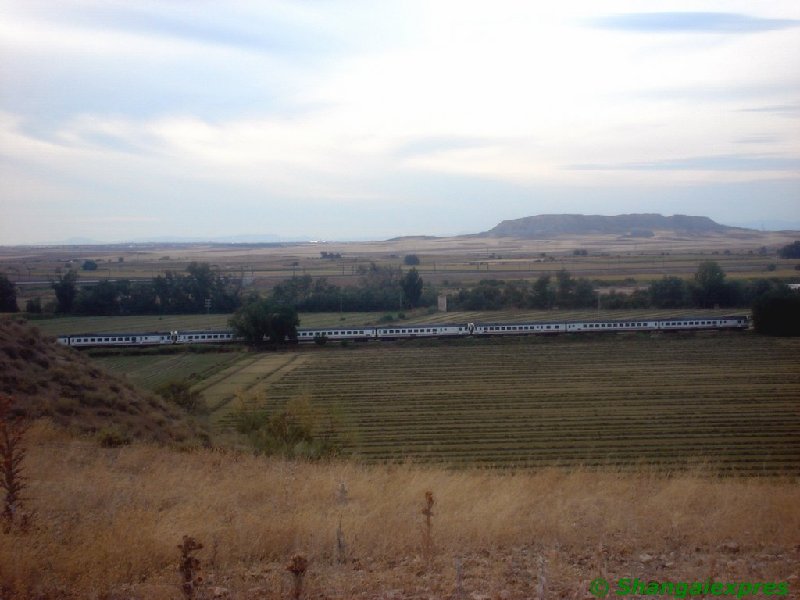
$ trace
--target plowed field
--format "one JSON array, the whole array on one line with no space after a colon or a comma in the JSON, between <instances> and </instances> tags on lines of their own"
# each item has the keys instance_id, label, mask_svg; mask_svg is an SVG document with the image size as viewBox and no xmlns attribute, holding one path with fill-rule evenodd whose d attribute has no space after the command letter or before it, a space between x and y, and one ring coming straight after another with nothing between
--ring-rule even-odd
<instances>
[{"instance_id":1,"label":"plowed field","mask_svg":"<svg viewBox=\"0 0 800 600\"><path fill-rule=\"evenodd\" d=\"M265 401L273 408L298 395L310 397L316 406L330 408L340 415L349 451L369 461L412 459L456 464L518 466L652 466L669 470L699 464L716 469L757 474L800 473L800 340L766 338L746 333L719 333L528 338L370 344L346 349L332 347L310 352L308 359L269 383Z\"/></svg>"}]
</instances>

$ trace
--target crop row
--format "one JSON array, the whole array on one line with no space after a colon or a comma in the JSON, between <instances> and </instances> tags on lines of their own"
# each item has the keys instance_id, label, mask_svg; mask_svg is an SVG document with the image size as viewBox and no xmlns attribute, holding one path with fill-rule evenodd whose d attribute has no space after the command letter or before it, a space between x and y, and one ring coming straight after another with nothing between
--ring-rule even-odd
<instances>
[{"instance_id":1,"label":"crop row","mask_svg":"<svg viewBox=\"0 0 800 600\"><path fill-rule=\"evenodd\" d=\"M602 336L590 339L481 340L474 343L398 344L367 345L349 349L327 348L310 354L303 364L272 382L266 391L267 407L276 408L297 395L309 396L316 407L327 409L340 417L339 429L349 451L368 461L405 459L498 465L591 464L656 464L669 468L706 460L725 468L800 474L800 371L796 362L800 341L768 339L748 334L721 334L686 336Z\"/></svg>"}]
</instances>

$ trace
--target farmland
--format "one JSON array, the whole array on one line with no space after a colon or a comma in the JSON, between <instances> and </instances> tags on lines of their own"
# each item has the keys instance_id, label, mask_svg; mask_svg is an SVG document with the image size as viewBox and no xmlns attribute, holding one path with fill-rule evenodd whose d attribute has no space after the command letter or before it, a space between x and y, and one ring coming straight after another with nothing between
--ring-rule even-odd
<instances>
[{"instance_id":1,"label":"farmland","mask_svg":"<svg viewBox=\"0 0 800 600\"><path fill-rule=\"evenodd\" d=\"M800 473L800 372L795 361L800 344L797 340L775 340L747 334L712 333L687 336L624 336L585 338L531 338L404 343L310 352L309 358L263 389L266 406L274 408L297 396L309 396L316 407L341 414L343 439L351 439L345 450L369 461L409 459L458 465L525 466L653 466L670 470L703 463L716 469L758 474ZM223 417L218 426L231 423Z\"/></svg>"},{"instance_id":2,"label":"farmland","mask_svg":"<svg viewBox=\"0 0 800 600\"><path fill-rule=\"evenodd\" d=\"M484 279L533 280L542 275L554 275L564 268L576 276L595 278L609 289L646 285L664 276L690 277L702 261L718 261L732 280L765 277L796 278L798 261L777 258L776 250L797 238L793 232L739 232L701 236L683 236L664 231L648 239L622 237L615 235L573 235L529 240L483 237L430 238L407 238L377 242L348 242L273 244L162 244L27 247L0 247L0 270L19 286L18 300L22 307L28 299L40 298L45 306L55 298L50 283L59 272L78 268L81 282L91 285L103 280L147 281L168 271L181 272L193 261L208 262L214 271L240 281L249 290L267 291L280 282L297 275L320 276L339 286L353 285L359 278L359 270L374 265L402 267L405 254L416 254L421 261L417 268L425 281L446 291ZM98 264L97 270L85 271L80 268L87 259ZM575 255L576 250L585 250L587 255Z\"/></svg>"}]
</instances>

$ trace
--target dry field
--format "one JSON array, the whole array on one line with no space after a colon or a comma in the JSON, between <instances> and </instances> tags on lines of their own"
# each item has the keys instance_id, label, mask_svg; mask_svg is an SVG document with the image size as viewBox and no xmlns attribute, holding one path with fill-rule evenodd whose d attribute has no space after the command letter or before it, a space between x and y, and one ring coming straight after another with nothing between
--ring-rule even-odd
<instances>
[{"instance_id":1,"label":"dry field","mask_svg":"<svg viewBox=\"0 0 800 600\"><path fill-rule=\"evenodd\" d=\"M0 247L0 270L21 286L19 297L22 307L28 298L41 297L46 301L53 297L49 284L57 269L80 268L84 260L91 259L98 263L98 271L79 271L82 280L123 279L149 279L168 270L181 271L192 261L209 262L215 270L237 277L257 289L267 289L290 276L307 274L326 278L340 286L356 282L358 268L373 262L383 265L399 266L406 254L417 254L422 261L418 268L425 280L445 287L470 284L484 278L511 279L531 279L565 269L577 275L625 285L630 277L642 285L666 275L690 277L702 260L715 259L733 278L772 277L797 277L797 261L776 259L776 250L798 238L797 232L753 232L692 236L659 231L654 238L628 238L612 235L570 236L531 240L469 237L453 238L410 238L380 242L345 242L262 245L223 245L191 244L37 247ZM340 253L342 258L334 260L321 259L320 252ZM572 255L575 249L586 249L589 254L584 257ZM776 264L776 271L766 271L770 264Z\"/></svg>"},{"instance_id":2,"label":"dry field","mask_svg":"<svg viewBox=\"0 0 800 600\"><path fill-rule=\"evenodd\" d=\"M708 469L760 475L800 474L800 369L797 362L800 340L767 338L737 331L692 334L630 335L402 342L307 350L308 359L261 387L261 404L273 410L294 397L308 397L316 407L339 414L347 451L369 462L406 459L460 465L545 467L611 466L628 469L644 465L668 471L702 463ZM231 416L222 416L218 425L229 425Z\"/></svg>"},{"instance_id":3,"label":"dry field","mask_svg":"<svg viewBox=\"0 0 800 600\"><path fill-rule=\"evenodd\" d=\"M0 536L0 594L1 598L74 599L108 598L152 600L181 599L178 545L185 534L195 537L205 546L197 553L203 582L197 597L272 600L292 598L291 576L283 567L295 552L309 559L302 598L335 600L368 599L479 599L586 598L590 579L603 576L611 581L623 577L662 581L787 582L791 598L797 598L800 551L800 491L796 482L757 478L719 479L698 473L666 477L643 470L633 473L542 470L534 472L456 471L409 466L363 466L352 463L296 463L207 450L180 452L144 445L104 450L40 426L28 435L29 453L24 464L29 480L27 507L35 513L33 529ZM426 490L435 496L429 547L426 542L423 509Z\"/></svg>"}]
</instances>

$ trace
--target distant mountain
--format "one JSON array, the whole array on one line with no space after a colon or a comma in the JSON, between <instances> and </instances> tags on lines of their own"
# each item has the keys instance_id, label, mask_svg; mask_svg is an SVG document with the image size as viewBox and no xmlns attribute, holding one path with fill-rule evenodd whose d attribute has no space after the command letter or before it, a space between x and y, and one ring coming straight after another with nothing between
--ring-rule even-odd
<instances>
[{"instance_id":1,"label":"distant mountain","mask_svg":"<svg viewBox=\"0 0 800 600\"><path fill-rule=\"evenodd\" d=\"M640 236L649 236L656 230L667 230L691 234L718 233L738 229L719 224L707 217L682 215L666 216L658 214L632 214L612 216L567 214L559 215L541 215L503 221L492 229L479 235L493 237L537 238L566 234L610 234Z\"/></svg>"}]
</instances>

